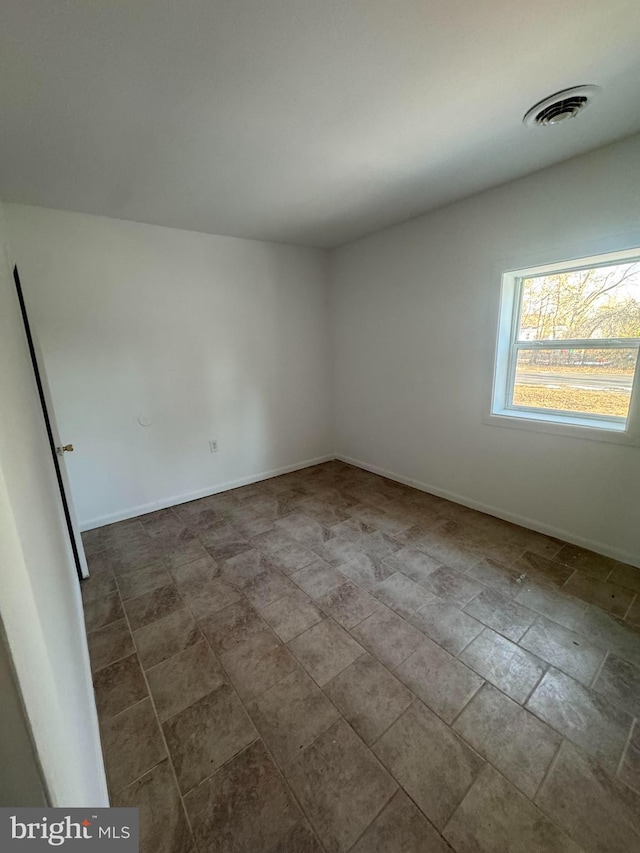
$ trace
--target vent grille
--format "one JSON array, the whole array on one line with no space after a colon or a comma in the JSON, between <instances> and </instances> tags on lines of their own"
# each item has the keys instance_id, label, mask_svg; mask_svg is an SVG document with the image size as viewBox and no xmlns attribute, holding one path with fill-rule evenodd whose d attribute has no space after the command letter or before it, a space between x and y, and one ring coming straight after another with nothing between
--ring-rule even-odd
<instances>
[{"instance_id":1,"label":"vent grille","mask_svg":"<svg viewBox=\"0 0 640 853\"><path fill-rule=\"evenodd\" d=\"M536 124L543 125L556 124L569 118L575 117L582 108L587 104L588 100L587 96L573 96L556 102L540 111L536 116L535 120Z\"/></svg>"},{"instance_id":2,"label":"vent grille","mask_svg":"<svg viewBox=\"0 0 640 853\"><path fill-rule=\"evenodd\" d=\"M595 86L578 86L554 94L533 106L525 115L523 120L526 125L542 126L557 125L575 117L588 107L601 90Z\"/></svg>"}]
</instances>

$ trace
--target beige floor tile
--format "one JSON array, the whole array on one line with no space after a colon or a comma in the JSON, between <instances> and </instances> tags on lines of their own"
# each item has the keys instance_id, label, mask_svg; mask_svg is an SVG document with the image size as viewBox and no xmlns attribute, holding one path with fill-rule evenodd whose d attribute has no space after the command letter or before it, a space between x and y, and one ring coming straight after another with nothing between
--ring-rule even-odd
<instances>
[{"instance_id":1,"label":"beige floor tile","mask_svg":"<svg viewBox=\"0 0 640 853\"><path fill-rule=\"evenodd\" d=\"M604 580L613 571L619 568L623 568L626 564L621 563L616 560L576 546L564 543L557 554L557 559L567 565L572 569L576 569L587 575Z\"/></svg>"},{"instance_id":2,"label":"beige floor tile","mask_svg":"<svg viewBox=\"0 0 640 853\"><path fill-rule=\"evenodd\" d=\"M520 640L520 646L538 657L570 675L587 686L590 685L605 656L604 650L592 644L583 636L541 616Z\"/></svg>"},{"instance_id":3,"label":"beige floor tile","mask_svg":"<svg viewBox=\"0 0 640 853\"><path fill-rule=\"evenodd\" d=\"M160 720L168 719L218 687L226 681L225 676L220 664L207 643L203 640L155 666L147 671L147 677L152 697Z\"/></svg>"},{"instance_id":4,"label":"beige floor tile","mask_svg":"<svg viewBox=\"0 0 640 853\"><path fill-rule=\"evenodd\" d=\"M199 619L200 626L215 652L219 655L234 650L256 635L270 635L274 634L260 614L244 599L242 599L214 613Z\"/></svg>"},{"instance_id":5,"label":"beige floor tile","mask_svg":"<svg viewBox=\"0 0 640 853\"><path fill-rule=\"evenodd\" d=\"M114 807L139 808L140 846L140 853L189 853L195 847L169 761L164 760L135 782L118 793L110 804Z\"/></svg>"},{"instance_id":6,"label":"beige floor tile","mask_svg":"<svg viewBox=\"0 0 640 853\"><path fill-rule=\"evenodd\" d=\"M226 560L222 564L222 572L227 580L239 589L243 589L252 581L264 573L273 570L273 565L262 552L254 548L252 548L241 553Z\"/></svg>"},{"instance_id":7,"label":"beige floor tile","mask_svg":"<svg viewBox=\"0 0 640 853\"><path fill-rule=\"evenodd\" d=\"M183 565L202 559L206 559L209 555L204 546L194 531L187 528L183 528L182 534L163 547L163 557L165 562L172 574Z\"/></svg>"},{"instance_id":8,"label":"beige floor tile","mask_svg":"<svg viewBox=\"0 0 640 853\"><path fill-rule=\"evenodd\" d=\"M514 568L520 573L526 574L527 578L532 581L544 581L552 585L560 587L570 578L575 570L556 558L550 559L532 552L525 552L522 556L513 563Z\"/></svg>"},{"instance_id":9,"label":"beige floor tile","mask_svg":"<svg viewBox=\"0 0 640 853\"><path fill-rule=\"evenodd\" d=\"M624 617L635 595L634 591L618 585L586 575L577 570L563 586L564 591L584 601L590 602L620 618Z\"/></svg>"},{"instance_id":10,"label":"beige floor tile","mask_svg":"<svg viewBox=\"0 0 640 853\"><path fill-rule=\"evenodd\" d=\"M203 636L188 608L183 607L139 629L135 633L135 642L143 668L148 669L170 658L202 640Z\"/></svg>"},{"instance_id":11,"label":"beige floor tile","mask_svg":"<svg viewBox=\"0 0 640 853\"><path fill-rule=\"evenodd\" d=\"M241 594L236 588L221 577L217 577L198 585L191 586L187 589L182 588L181 593L184 600L196 619L200 619L225 608L241 599Z\"/></svg>"},{"instance_id":12,"label":"beige floor tile","mask_svg":"<svg viewBox=\"0 0 640 853\"><path fill-rule=\"evenodd\" d=\"M607 658L594 685L594 690L619 707L636 717L640 717L640 668L612 653Z\"/></svg>"},{"instance_id":13,"label":"beige floor tile","mask_svg":"<svg viewBox=\"0 0 640 853\"><path fill-rule=\"evenodd\" d=\"M437 829L442 830L484 765L485 761L435 715L420 703L413 703L375 744L374 751L380 759Z\"/></svg>"},{"instance_id":14,"label":"beige floor tile","mask_svg":"<svg viewBox=\"0 0 640 853\"><path fill-rule=\"evenodd\" d=\"M290 650L320 687L348 666L365 651L349 634L330 618L326 618L289 642L288 646Z\"/></svg>"},{"instance_id":15,"label":"beige floor tile","mask_svg":"<svg viewBox=\"0 0 640 853\"><path fill-rule=\"evenodd\" d=\"M171 567L170 572L173 579L181 592L187 592L191 590L196 590L205 583L214 579L220 576L222 571L219 565L205 550L205 554L197 558Z\"/></svg>"},{"instance_id":16,"label":"beige floor tile","mask_svg":"<svg viewBox=\"0 0 640 853\"><path fill-rule=\"evenodd\" d=\"M446 651L425 637L423 642L395 671L396 676L415 693L421 700L446 721L450 723L483 684L483 679Z\"/></svg>"},{"instance_id":17,"label":"beige floor tile","mask_svg":"<svg viewBox=\"0 0 640 853\"><path fill-rule=\"evenodd\" d=\"M536 613L512 600L512 597L505 595L494 589L485 589L464 607L464 612L472 616L481 622L514 642L518 642L537 617Z\"/></svg>"},{"instance_id":18,"label":"beige floor tile","mask_svg":"<svg viewBox=\"0 0 640 853\"><path fill-rule=\"evenodd\" d=\"M230 851L266 851L277 850L276 844L299 823L300 814L293 798L261 742L256 741L212 775L209 779L185 796L185 803L199 850L208 853L226 853ZM286 853L295 853L293 848Z\"/></svg>"},{"instance_id":19,"label":"beige floor tile","mask_svg":"<svg viewBox=\"0 0 640 853\"><path fill-rule=\"evenodd\" d=\"M324 686L324 692L352 726L356 732L366 743L371 744L382 734L413 701L412 693L383 666L368 654L364 654Z\"/></svg>"},{"instance_id":20,"label":"beige floor tile","mask_svg":"<svg viewBox=\"0 0 640 853\"><path fill-rule=\"evenodd\" d=\"M88 634L87 638L92 670L94 672L115 661L130 656L135 650L132 637L126 619L121 619Z\"/></svg>"},{"instance_id":21,"label":"beige floor tile","mask_svg":"<svg viewBox=\"0 0 640 853\"><path fill-rule=\"evenodd\" d=\"M465 573L472 579L497 591L508 598L512 598L522 591L522 573L509 565L504 565L495 560L480 557L477 562L467 568Z\"/></svg>"},{"instance_id":22,"label":"beige floor tile","mask_svg":"<svg viewBox=\"0 0 640 853\"><path fill-rule=\"evenodd\" d=\"M467 742L492 764L513 784L530 798L534 797L547 769L557 752L563 737L491 685L485 684L456 720L453 727Z\"/></svg>"},{"instance_id":23,"label":"beige floor tile","mask_svg":"<svg viewBox=\"0 0 640 853\"><path fill-rule=\"evenodd\" d=\"M443 834L458 853L532 853L536 851L547 853L581 853L580 847L547 818L524 796L493 768L486 767L484 773L475 783L445 828Z\"/></svg>"},{"instance_id":24,"label":"beige floor tile","mask_svg":"<svg viewBox=\"0 0 640 853\"><path fill-rule=\"evenodd\" d=\"M323 619L324 615L313 603L311 599L298 589L291 594L283 597L262 609L262 615L271 626L282 641L286 643Z\"/></svg>"},{"instance_id":25,"label":"beige floor tile","mask_svg":"<svg viewBox=\"0 0 640 853\"><path fill-rule=\"evenodd\" d=\"M97 572L89 577L82 580L81 587L82 599L84 603L100 598L106 595L112 594L118 591L116 583L115 576L111 570L107 569L101 572Z\"/></svg>"},{"instance_id":26,"label":"beige floor tile","mask_svg":"<svg viewBox=\"0 0 640 853\"><path fill-rule=\"evenodd\" d=\"M94 631L123 618L124 614L119 594L115 592L97 598L84 603L84 614L86 629L88 631Z\"/></svg>"},{"instance_id":27,"label":"beige floor tile","mask_svg":"<svg viewBox=\"0 0 640 853\"><path fill-rule=\"evenodd\" d=\"M504 637L487 628L467 646L460 656L462 661L517 702L524 703L546 670L546 664L530 653L520 648Z\"/></svg>"},{"instance_id":28,"label":"beige floor tile","mask_svg":"<svg viewBox=\"0 0 640 853\"><path fill-rule=\"evenodd\" d=\"M91 576L81 588L112 803L141 808L142 853L245 853L319 853L323 850L366 853L442 853L453 848L458 853L604 853L635 849L640 833L640 570L336 461L323 464L84 533ZM183 790L196 838L191 837L178 792ZM137 655L154 694L149 698ZM168 762L161 724L171 746ZM297 779L295 796L285 779Z\"/></svg>"},{"instance_id":29,"label":"beige floor tile","mask_svg":"<svg viewBox=\"0 0 640 853\"><path fill-rule=\"evenodd\" d=\"M116 581L123 601L149 593L172 582L171 578L163 562L157 562L140 569L136 569L121 573Z\"/></svg>"},{"instance_id":30,"label":"beige floor tile","mask_svg":"<svg viewBox=\"0 0 640 853\"><path fill-rule=\"evenodd\" d=\"M610 703L601 696L558 670L551 669L545 676L527 703L527 708L570 740L596 758L601 764L612 772L616 770L630 731L633 717Z\"/></svg>"},{"instance_id":31,"label":"beige floor tile","mask_svg":"<svg viewBox=\"0 0 640 853\"><path fill-rule=\"evenodd\" d=\"M379 602L367 592L346 579L343 584L331 590L317 600L317 604L333 617L342 627L349 629L355 626L380 608Z\"/></svg>"},{"instance_id":32,"label":"beige floor tile","mask_svg":"<svg viewBox=\"0 0 640 853\"><path fill-rule=\"evenodd\" d=\"M279 681L247 705L248 709L261 735L280 766L288 764L306 747L337 720L340 714L316 684L300 667Z\"/></svg>"},{"instance_id":33,"label":"beige floor tile","mask_svg":"<svg viewBox=\"0 0 640 853\"><path fill-rule=\"evenodd\" d=\"M260 611L282 598L295 592L297 587L284 575L272 567L249 582L243 589L244 594L253 606Z\"/></svg>"},{"instance_id":34,"label":"beige floor tile","mask_svg":"<svg viewBox=\"0 0 640 853\"><path fill-rule=\"evenodd\" d=\"M618 655L640 667L640 630L636 629L594 606L589 606L575 625L575 630L600 647L613 651Z\"/></svg>"},{"instance_id":35,"label":"beige floor tile","mask_svg":"<svg viewBox=\"0 0 640 853\"><path fill-rule=\"evenodd\" d=\"M620 564L612 570L611 574L607 577L607 581L611 583L628 589L636 592L640 592L640 569L629 565Z\"/></svg>"},{"instance_id":36,"label":"beige floor tile","mask_svg":"<svg viewBox=\"0 0 640 853\"><path fill-rule=\"evenodd\" d=\"M356 639L372 654L382 663L390 669L394 669L398 666L423 643L424 637L421 633L396 614L385 608L374 613L353 628L351 632Z\"/></svg>"},{"instance_id":37,"label":"beige floor tile","mask_svg":"<svg viewBox=\"0 0 640 853\"><path fill-rule=\"evenodd\" d=\"M212 774L222 765L256 739L257 735L255 728L235 692L228 685L223 684L163 723L165 737L181 790L184 794Z\"/></svg>"},{"instance_id":38,"label":"beige floor tile","mask_svg":"<svg viewBox=\"0 0 640 853\"><path fill-rule=\"evenodd\" d=\"M275 526L294 539L314 551L314 546L320 545L332 536L327 527L311 519L299 511L294 511L289 515L275 521Z\"/></svg>"},{"instance_id":39,"label":"beige floor tile","mask_svg":"<svg viewBox=\"0 0 640 853\"><path fill-rule=\"evenodd\" d=\"M380 583L395 573L394 569L387 563L385 557L375 556L359 551L348 560L340 565L340 570L344 576L357 585L372 593L376 591Z\"/></svg>"},{"instance_id":40,"label":"beige floor tile","mask_svg":"<svg viewBox=\"0 0 640 853\"><path fill-rule=\"evenodd\" d=\"M635 791L640 794L640 724L636 719L623 759L620 770L620 779L627 785Z\"/></svg>"},{"instance_id":41,"label":"beige floor tile","mask_svg":"<svg viewBox=\"0 0 640 853\"><path fill-rule=\"evenodd\" d=\"M405 575L417 583L420 583L427 578L437 569L441 568L442 564L433 558L419 550L409 546L405 546L386 559L386 563L396 571L402 572Z\"/></svg>"},{"instance_id":42,"label":"beige floor tile","mask_svg":"<svg viewBox=\"0 0 640 853\"><path fill-rule=\"evenodd\" d=\"M551 584L546 585L537 583L527 578L523 583L523 589L515 596L515 601L520 604L570 629L574 629L584 616L587 608L587 603L567 594Z\"/></svg>"},{"instance_id":43,"label":"beige floor tile","mask_svg":"<svg viewBox=\"0 0 640 853\"><path fill-rule=\"evenodd\" d=\"M457 607L435 598L409 617L409 622L441 646L456 656L476 637L483 631L484 625L462 611Z\"/></svg>"},{"instance_id":44,"label":"beige floor tile","mask_svg":"<svg viewBox=\"0 0 640 853\"><path fill-rule=\"evenodd\" d=\"M102 744L108 781L112 795L130 784L165 758L166 752L158 722L149 699L145 699L117 715L106 720L102 726Z\"/></svg>"},{"instance_id":45,"label":"beige floor tile","mask_svg":"<svg viewBox=\"0 0 640 853\"><path fill-rule=\"evenodd\" d=\"M297 823L282 837L274 847L269 849L269 853L323 853L322 847L310 827L305 824Z\"/></svg>"},{"instance_id":46,"label":"beige floor tile","mask_svg":"<svg viewBox=\"0 0 640 853\"><path fill-rule=\"evenodd\" d=\"M373 595L378 599L405 618L409 618L419 609L435 600L435 596L401 573L396 571L394 574L377 584Z\"/></svg>"},{"instance_id":47,"label":"beige floor tile","mask_svg":"<svg viewBox=\"0 0 640 853\"><path fill-rule=\"evenodd\" d=\"M390 851L402 851L402 853L450 853L451 849L415 805L402 791L398 791L376 820L371 824L352 849L352 853L390 853Z\"/></svg>"},{"instance_id":48,"label":"beige floor tile","mask_svg":"<svg viewBox=\"0 0 640 853\"><path fill-rule=\"evenodd\" d=\"M317 555L303 546L296 540L288 536L282 531L275 529L261 534L253 539L253 546L259 550L278 568L286 574L290 574L317 560Z\"/></svg>"},{"instance_id":49,"label":"beige floor tile","mask_svg":"<svg viewBox=\"0 0 640 853\"><path fill-rule=\"evenodd\" d=\"M146 685L137 655L131 654L95 672L93 679L97 710L101 719L111 717L142 700L148 695Z\"/></svg>"},{"instance_id":50,"label":"beige floor tile","mask_svg":"<svg viewBox=\"0 0 640 853\"><path fill-rule=\"evenodd\" d=\"M286 769L287 778L294 792L327 850L342 853L350 848L368 825L378 814L397 789L397 784L370 751L343 720L339 720L307 749ZM344 808L348 801L350 808Z\"/></svg>"},{"instance_id":51,"label":"beige floor tile","mask_svg":"<svg viewBox=\"0 0 640 853\"><path fill-rule=\"evenodd\" d=\"M232 683L242 698L246 701L260 695L283 678L298 668L297 661L285 645L281 643L273 633L255 635L245 643L221 656L221 661Z\"/></svg>"},{"instance_id":52,"label":"beige floor tile","mask_svg":"<svg viewBox=\"0 0 640 853\"><path fill-rule=\"evenodd\" d=\"M461 572L445 565L433 572L421 582L422 587L444 601L462 608L480 593L485 588Z\"/></svg>"},{"instance_id":53,"label":"beige floor tile","mask_svg":"<svg viewBox=\"0 0 640 853\"><path fill-rule=\"evenodd\" d=\"M536 804L588 853L615 853L640 849L640 794L635 793L606 772L594 761L583 754L573 745L564 741L559 756L536 798Z\"/></svg>"},{"instance_id":54,"label":"beige floor tile","mask_svg":"<svg viewBox=\"0 0 640 853\"><path fill-rule=\"evenodd\" d=\"M144 595L128 600L125 604L126 613L133 631L164 617L184 606L183 600L179 594L177 588L174 584L169 584Z\"/></svg>"},{"instance_id":55,"label":"beige floor tile","mask_svg":"<svg viewBox=\"0 0 640 853\"><path fill-rule=\"evenodd\" d=\"M346 579L338 570L329 564L322 560L317 560L292 574L291 579L306 593L313 599L318 599L333 589L344 583Z\"/></svg>"}]
</instances>

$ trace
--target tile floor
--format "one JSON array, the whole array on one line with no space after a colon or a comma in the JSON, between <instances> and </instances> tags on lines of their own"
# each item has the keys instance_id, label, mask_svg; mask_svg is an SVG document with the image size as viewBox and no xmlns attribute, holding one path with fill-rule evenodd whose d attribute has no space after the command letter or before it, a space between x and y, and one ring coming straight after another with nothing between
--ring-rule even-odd
<instances>
[{"instance_id":1,"label":"tile floor","mask_svg":"<svg viewBox=\"0 0 640 853\"><path fill-rule=\"evenodd\" d=\"M640 570L420 492L336 461L83 534L92 576L81 585L112 804L140 807L143 853L317 853L431 853L483 851L589 853L640 851Z\"/></svg>"}]
</instances>

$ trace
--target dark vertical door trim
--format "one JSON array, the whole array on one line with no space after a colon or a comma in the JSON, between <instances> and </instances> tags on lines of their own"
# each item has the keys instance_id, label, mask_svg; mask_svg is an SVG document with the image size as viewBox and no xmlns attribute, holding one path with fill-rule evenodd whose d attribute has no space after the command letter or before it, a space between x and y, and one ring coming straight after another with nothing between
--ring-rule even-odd
<instances>
[{"instance_id":1,"label":"dark vertical door trim","mask_svg":"<svg viewBox=\"0 0 640 853\"><path fill-rule=\"evenodd\" d=\"M52 430L34 345L17 267L14 266L13 275L21 311L40 402L54 464L55 471L61 498L78 577L82 581L82 571L69 509Z\"/></svg>"}]
</instances>

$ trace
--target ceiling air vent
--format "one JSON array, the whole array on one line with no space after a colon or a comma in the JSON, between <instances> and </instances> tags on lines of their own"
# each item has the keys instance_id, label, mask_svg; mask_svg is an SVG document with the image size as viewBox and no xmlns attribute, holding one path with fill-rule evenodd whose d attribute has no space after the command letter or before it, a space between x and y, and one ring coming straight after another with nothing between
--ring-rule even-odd
<instances>
[{"instance_id":1,"label":"ceiling air vent","mask_svg":"<svg viewBox=\"0 0 640 853\"><path fill-rule=\"evenodd\" d=\"M558 92L546 98L532 107L524 116L523 121L528 126L543 126L556 125L575 117L590 105L593 100L601 91L600 87L589 85L583 85Z\"/></svg>"}]
</instances>

